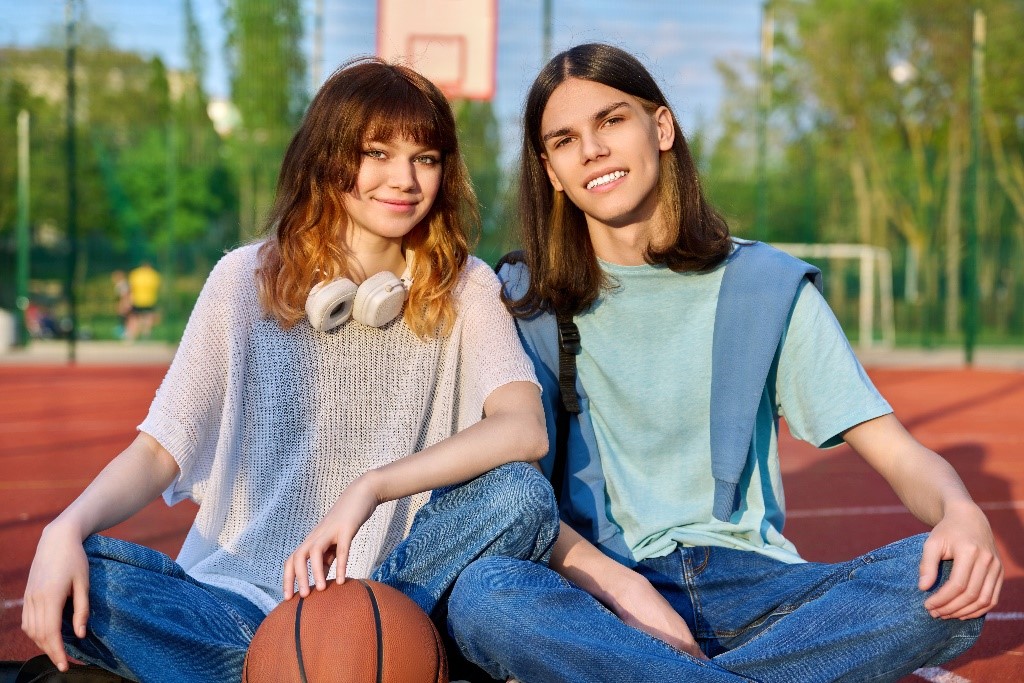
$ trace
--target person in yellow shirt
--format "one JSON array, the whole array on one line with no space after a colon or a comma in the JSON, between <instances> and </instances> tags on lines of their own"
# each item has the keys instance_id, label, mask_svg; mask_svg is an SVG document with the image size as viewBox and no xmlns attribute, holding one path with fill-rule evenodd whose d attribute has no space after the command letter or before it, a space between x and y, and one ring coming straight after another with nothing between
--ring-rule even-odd
<instances>
[{"instance_id":1,"label":"person in yellow shirt","mask_svg":"<svg viewBox=\"0 0 1024 683\"><path fill-rule=\"evenodd\" d=\"M149 338L158 316L157 307L161 280L161 276L148 261L142 261L139 266L129 272L128 279L131 301L131 313L126 323L126 340L133 341L138 338Z\"/></svg>"}]
</instances>

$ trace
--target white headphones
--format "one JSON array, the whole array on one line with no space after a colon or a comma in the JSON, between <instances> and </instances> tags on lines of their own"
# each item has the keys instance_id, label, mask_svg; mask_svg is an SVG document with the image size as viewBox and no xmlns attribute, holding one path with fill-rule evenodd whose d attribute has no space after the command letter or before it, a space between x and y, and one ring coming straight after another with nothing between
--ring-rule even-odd
<instances>
[{"instance_id":1,"label":"white headphones","mask_svg":"<svg viewBox=\"0 0 1024 683\"><path fill-rule=\"evenodd\" d=\"M313 287L306 299L305 309L312 327L319 331L328 331L345 323L350 317L367 326L380 327L395 319L401 313L411 282L412 250L407 252L408 266L401 279L389 271L383 271L368 278L358 286L346 277L320 282Z\"/></svg>"}]
</instances>

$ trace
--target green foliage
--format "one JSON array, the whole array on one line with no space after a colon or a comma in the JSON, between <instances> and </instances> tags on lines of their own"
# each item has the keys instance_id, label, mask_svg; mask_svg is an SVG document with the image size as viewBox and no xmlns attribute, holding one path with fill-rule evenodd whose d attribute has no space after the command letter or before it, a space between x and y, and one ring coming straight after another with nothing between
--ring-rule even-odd
<instances>
[{"instance_id":1,"label":"green foliage","mask_svg":"<svg viewBox=\"0 0 1024 683\"><path fill-rule=\"evenodd\" d=\"M285 149L307 105L306 70L302 46L302 21L299 0L232 0L226 5L225 20L228 30L227 55L231 73L232 99L241 116L241 124L231 135L230 154L238 172L241 208L241 236L246 239L260 232L264 217L272 202L279 168Z\"/></svg>"},{"instance_id":2,"label":"green foliage","mask_svg":"<svg viewBox=\"0 0 1024 683\"><path fill-rule=\"evenodd\" d=\"M92 315L106 315L106 296L93 303L97 280L106 290L111 269L131 267L144 256L155 259L173 287L175 264L184 262L204 276L213 261L228 245L237 243L237 181L224 159L223 145L206 114L206 100L198 71L171 71L159 60L112 48L105 32L83 20L76 31L79 45L75 52L77 165L79 257L74 269L82 332L93 327ZM16 149L14 120L21 109L30 113L30 217L32 240L30 293L48 300L60 291L70 269L66 226L68 222L67 75L63 31L53 30L50 47L0 49L0 145L10 150ZM14 193L0 193L0 267L5 275L13 270ZM0 187L14 187L16 170L14 154L0 155ZM6 277L0 279L0 308L13 304L13 283ZM189 44L201 44L194 20L186 22Z\"/></svg>"},{"instance_id":3,"label":"green foliage","mask_svg":"<svg viewBox=\"0 0 1024 683\"><path fill-rule=\"evenodd\" d=\"M501 148L498 124L491 101L457 100L452 103L457 123L461 150L470 174L480 207L482 232L475 253L492 264L508 249L507 221L505 217L507 198L504 191L503 174L499 162Z\"/></svg>"},{"instance_id":4,"label":"green foliage","mask_svg":"<svg viewBox=\"0 0 1024 683\"><path fill-rule=\"evenodd\" d=\"M1024 335L1024 128L1020 114L1024 109L1024 47L1018 37L1024 5L1016 0L990 0L969 4L956 0L772 0L776 24L775 55L771 77L772 104L767 127L769 240L810 242L860 242L886 247L894 256L898 329L913 330L918 339L956 339L964 306L962 266L967 230L974 226L980 238L981 318L988 335ZM727 95L717 124L721 133L702 159L712 198L725 209L737 234L748 232L755 210L758 63L718 64ZM971 75L972 15L975 4L986 12L988 29L985 56L982 145L980 150L978 214L966 210L970 136L969 84Z\"/></svg>"}]
</instances>

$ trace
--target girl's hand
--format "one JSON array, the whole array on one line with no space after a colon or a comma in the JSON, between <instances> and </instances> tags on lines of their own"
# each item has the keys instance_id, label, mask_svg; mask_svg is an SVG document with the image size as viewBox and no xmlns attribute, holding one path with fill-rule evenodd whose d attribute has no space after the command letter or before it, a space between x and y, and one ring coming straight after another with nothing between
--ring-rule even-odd
<instances>
[{"instance_id":1,"label":"girl's hand","mask_svg":"<svg viewBox=\"0 0 1024 683\"><path fill-rule=\"evenodd\" d=\"M340 584L344 581L351 542L360 527L367 521L381 501L372 482L372 471L356 479L342 494L323 520L311 531L303 542L284 562L283 593L286 600L292 597L297 582L299 596L306 597L310 592L307 566L311 567L315 585L318 590L326 589L326 576L332 563L336 560L336 582Z\"/></svg>"},{"instance_id":2,"label":"girl's hand","mask_svg":"<svg viewBox=\"0 0 1024 683\"><path fill-rule=\"evenodd\" d=\"M73 630L80 639L85 637L89 608L88 593L89 585L88 562L80 538L71 531L61 528L47 527L41 537L30 570L24 597L22 620L22 630L51 660L60 671L68 671L69 665L61 634L62 615L67 599L71 595L73 606Z\"/></svg>"}]
</instances>

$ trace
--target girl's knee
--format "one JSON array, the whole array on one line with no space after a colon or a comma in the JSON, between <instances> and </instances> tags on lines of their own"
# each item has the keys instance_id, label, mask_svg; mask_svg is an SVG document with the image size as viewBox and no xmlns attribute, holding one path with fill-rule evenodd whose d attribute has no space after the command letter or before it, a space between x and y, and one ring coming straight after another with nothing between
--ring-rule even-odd
<instances>
[{"instance_id":1,"label":"girl's knee","mask_svg":"<svg viewBox=\"0 0 1024 683\"><path fill-rule=\"evenodd\" d=\"M499 466L481 476L479 480L499 497L510 499L521 507L533 508L544 511L554 507L554 494L550 484L538 469L527 463L521 462L511 462Z\"/></svg>"},{"instance_id":2,"label":"girl's knee","mask_svg":"<svg viewBox=\"0 0 1024 683\"><path fill-rule=\"evenodd\" d=\"M516 519L516 524L523 524L535 529L552 528L557 532L558 520L557 504L550 484L538 470L529 464L521 462L512 462L500 466L480 476L470 484L479 490L479 495L495 506L506 511Z\"/></svg>"}]
</instances>

